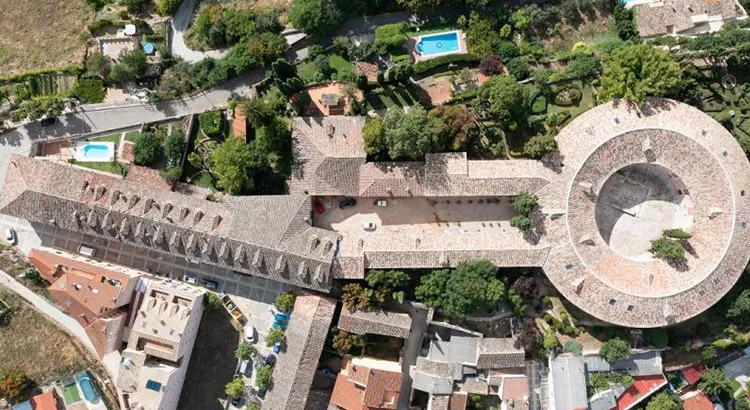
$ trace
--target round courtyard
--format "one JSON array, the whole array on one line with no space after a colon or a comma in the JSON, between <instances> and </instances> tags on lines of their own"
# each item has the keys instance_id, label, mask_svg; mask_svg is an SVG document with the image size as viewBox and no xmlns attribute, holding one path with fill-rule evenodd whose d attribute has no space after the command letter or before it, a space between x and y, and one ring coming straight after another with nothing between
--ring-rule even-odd
<instances>
[{"instance_id":1,"label":"round courtyard","mask_svg":"<svg viewBox=\"0 0 750 410\"><path fill-rule=\"evenodd\" d=\"M550 249L544 270L557 289L570 301L599 319L627 327L658 327L676 323L697 315L718 301L734 284L750 259L749 233L750 202L744 191L750 192L750 164L736 140L718 123L693 107L670 100L653 99L640 109L626 103L611 102L592 109L572 121L557 137L559 156L554 159L551 183L537 192L544 217L539 228ZM681 258L663 258L651 249L658 240L678 243L685 253ZM689 233L690 238L666 238L667 232Z\"/></svg>"}]
</instances>

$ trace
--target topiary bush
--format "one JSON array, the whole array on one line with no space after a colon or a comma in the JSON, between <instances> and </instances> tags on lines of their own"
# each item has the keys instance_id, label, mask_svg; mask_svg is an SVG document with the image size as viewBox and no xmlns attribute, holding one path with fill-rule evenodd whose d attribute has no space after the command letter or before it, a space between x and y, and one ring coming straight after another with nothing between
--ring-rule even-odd
<instances>
[{"instance_id":1,"label":"topiary bush","mask_svg":"<svg viewBox=\"0 0 750 410\"><path fill-rule=\"evenodd\" d=\"M207 137L214 138L219 136L222 134L224 121L221 111L210 111L199 114L199 122L201 130Z\"/></svg>"},{"instance_id":2,"label":"topiary bush","mask_svg":"<svg viewBox=\"0 0 750 410\"><path fill-rule=\"evenodd\" d=\"M426 60L420 61L414 64L413 68L414 70L414 74L421 74L440 66L455 63L461 63L476 62L482 59L478 56L470 53L464 54L453 54L441 56Z\"/></svg>"},{"instance_id":3,"label":"topiary bush","mask_svg":"<svg viewBox=\"0 0 750 410\"><path fill-rule=\"evenodd\" d=\"M558 89L555 95L554 103L559 106L566 107L575 105L579 103L582 97L582 93L580 88L576 85L571 83L572 84L567 84Z\"/></svg>"},{"instance_id":4,"label":"topiary bush","mask_svg":"<svg viewBox=\"0 0 750 410\"><path fill-rule=\"evenodd\" d=\"M547 109L547 101L544 95L538 94L534 99L532 103L531 108L532 114L536 115L545 113Z\"/></svg>"}]
</instances>

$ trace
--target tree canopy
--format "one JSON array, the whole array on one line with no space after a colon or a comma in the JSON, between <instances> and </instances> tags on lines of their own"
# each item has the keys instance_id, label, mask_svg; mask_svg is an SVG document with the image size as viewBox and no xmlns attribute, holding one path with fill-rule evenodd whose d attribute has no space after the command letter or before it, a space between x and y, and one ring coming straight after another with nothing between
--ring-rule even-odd
<instances>
[{"instance_id":1,"label":"tree canopy","mask_svg":"<svg viewBox=\"0 0 750 410\"><path fill-rule=\"evenodd\" d=\"M367 273L366 280L368 285L373 291L373 298L376 303L381 305L392 299L403 302L404 296L403 288L409 283L410 278L405 272L396 270L374 270Z\"/></svg>"},{"instance_id":2,"label":"tree canopy","mask_svg":"<svg viewBox=\"0 0 750 410\"><path fill-rule=\"evenodd\" d=\"M249 145L235 138L228 138L214 151L209 160L211 172L217 174L217 186L232 194L238 194L243 192L250 191L254 188L254 177L256 173L268 167L267 158L262 151L255 149L254 145Z\"/></svg>"},{"instance_id":3,"label":"tree canopy","mask_svg":"<svg viewBox=\"0 0 750 410\"><path fill-rule=\"evenodd\" d=\"M278 294L276 298L275 303L276 308L285 313L289 313L293 310L296 298L295 294L291 292L284 292Z\"/></svg>"},{"instance_id":4,"label":"tree canopy","mask_svg":"<svg viewBox=\"0 0 750 410\"><path fill-rule=\"evenodd\" d=\"M640 104L644 103L647 96L664 96L674 92L681 80L681 70L670 53L645 44L633 44L616 49L604 60L601 92L600 97L605 100L616 98L622 98Z\"/></svg>"},{"instance_id":5,"label":"tree canopy","mask_svg":"<svg viewBox=\"0 0 750 410\"><path fill-rule=\"evenodd\" d=\"M604 342L600 350L599 355L607 361L611 363L617 361L629 359L632 356L628 342L621 338L615 337Z\"/></svg>"},{"instance_id":6,"label":"tree canopy","mask_svg":"<svg viewBox=\"0 0 750 410\"><path fill-rule=\"evenodd\" d=\"M331 0L295 0L293 5L288 14L289 22L296 28L305 33L315 35L325 35L336 29L341 24L343 16L335 1Z\"/></svg>"},{"instance_id":7,"label":"tree canopy","mask_svg":"<svg viewBox=\"0 0 750 410\"><path fill-rule=\"evenodd\" d=\"M454 270L436 270L422 277L420 284L416 290L416 297L427 305L441 311L448 317L459 319L466 317L470 312L481 310L492 310L506 295L505 284L497 276L497 268L488 260L477 260L469 262L460 263Z\"/></svg>"},{"instance_id":8,"label":"tree canopy","mask_svg":"<svg viewBox=\"0 0 750 410\"><path fill-rule=\"evenodd\" d=\"M163 152L163 149L160 141L153 132L142 132L135 141L132 150L135 165L152 165L159 159Z\"/></svg>"},{"instance_id":9,"label":"tree canopy","mask_svg":"<svg viewBox=\"0 0 750 410\"><path fill-rule=\"evenodd\" d=\"M229 396L234 398L241 397L244 391L245 387L245 382L243 378L237 378L226 384L225 389L225 393Z\"/></svg>"},{"instance_id":10,"label":"tree canopy","mask_svg":"<svg viewBox=\"0 0 750 410\"><path fill-rule=\"evenodd\" d=\"M164 146L164 152L171 164L179 164L179 163L186 148L186 142L184 133L178 129L174 129L167 137Z\"/></svg>"},{"instance_id":11,"label":"tree canopy","mask_svg":"<svg viewBox=\"0 0 750 410\"><path fill-rule=\"evenodd\" d=\"M382 117L377 117L372 119L368 119L362 131L363 135L364 149L368 155L378 155L386 150L385 132Z\"/></svg>"},{"instance_id":12,"label":"tree canopy","mask_svg":"<svg viewBox=\"0 0 750 410\"><path fill-rule=\"evenodd\" d=\"M673 394L666 392L661 392L654 396L648 403L645 410L681 410L682 406L677 397Z\"/></svg>"},{"instance_id":13,"label":"tree canopy","mask_svg":"<svg viewBox=\"0 0 750 410\"><path fill-rule=\"evenodd\" d=\"M256 355L257 351L253 345L247 342L242 342L235 351L235 358L242 360L247 360L252 359Z\"/></svg>"},{"instance_id":14,"label":"tree canopy","mask_svg":"<svg viewBox=\"0 0 750 410\"><path fill-rule=\"evenodd\" d=\"M407 159L418 160L423 158L426 153L431 151L432 143L437 140L441 131L442 121L430 115L421 105L415 105L406 114L400 109L389 109L383 122L384 134L389 156L393 159Z\"/></svg>"},{"instance_id":15,"label":"tree canopy","mask_svg":"<svg viewBox=\"0 0 750 410\"><path fill-rule=\"evenodd\" d=\"M480 87L479 92L474 104L481 112L485 111L492 118L498 121L507 130L513 131L525 125L530 112L529 99L529 91L528 87L517 83L516 79L511 76L496 76L491 78Z\"/></svg>"},{"instance_id":16,"label":"tree canopy","mask_svg":"<svg viewBox=\"0 0 750 410\"><path fill-rule=\"evenodd\" d=\"M698 384L698 387L710 395L718 397L723 400L732 396L734 392L734 388L730 379L729 379L721 368L711 368L703 374Z\"/></svg>"}]
</instances>

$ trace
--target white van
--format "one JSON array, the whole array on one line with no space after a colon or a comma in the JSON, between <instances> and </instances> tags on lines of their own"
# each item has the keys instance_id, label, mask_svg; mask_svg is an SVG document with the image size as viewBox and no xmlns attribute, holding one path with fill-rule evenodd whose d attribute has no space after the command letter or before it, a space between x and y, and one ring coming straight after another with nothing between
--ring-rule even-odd
<instances>
[{"instance_id":1,"label":"white van","mask_svg":"<svg viewBox=\"0 0 750 410\"><path fill-rule=\"evenodd\" d=\"M96 248L93 248L95 247L89 245L81 244L78 248L78 253L90 257L94 257L96 253Z\"/></svg>"}]
</instances>

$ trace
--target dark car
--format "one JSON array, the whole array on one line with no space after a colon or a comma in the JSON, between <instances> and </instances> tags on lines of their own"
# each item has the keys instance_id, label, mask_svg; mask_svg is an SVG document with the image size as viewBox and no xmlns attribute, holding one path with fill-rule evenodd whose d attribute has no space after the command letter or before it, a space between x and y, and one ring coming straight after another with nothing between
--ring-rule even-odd
<instances>
[{"instance_id":1,"label":"dark car","mask_svg":"<svg viewBox=\"0 0 750 410\"><path fill-rule=\"evenodd\" d=\"M276 356L271 354L270 354L265 358L264 362L265 364L273 366L276 362Z\"/></svg>"},{"instance_id":2,"label":"dark car","mask_svg":"<svg viewBox=\"0 0 750 410\"><path fill-rule=\"evenodd\" d=\"M231 404L236 407L239 407L241 403L242 399L241 397L235 397L231 398Z\"/></svg>"},{"instance_id":3,"label":"dark car","mask_svg":"<svg viewBox=\"0 0 750 410\"><path fill-rule=\"evenodd\" d=\"M57 121L58 120L54 117L47 117L42 119L41 119L40 123L42 127L50 126L56 123Z\"/></svg>"},{"instance_id":4,"label":"dark car","mask_svg":"<svg viewBox=\"0 0 750 410\"><path fill-rule=\"evenodd\" d=\"M355 206L357 202L356 203L356 199L352 198L347 198L339 202L339 209L343 209Z\"/></svg>"}]
</instances>

